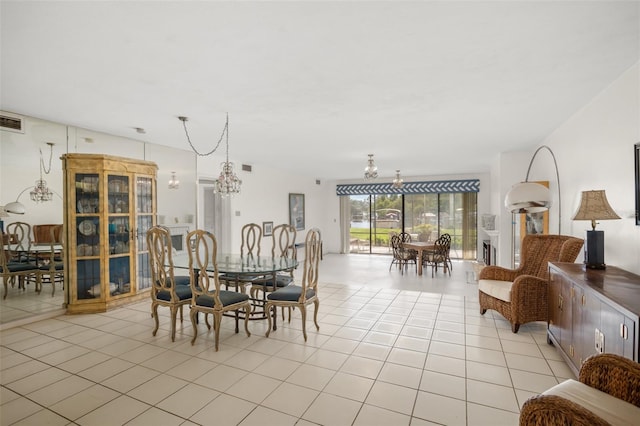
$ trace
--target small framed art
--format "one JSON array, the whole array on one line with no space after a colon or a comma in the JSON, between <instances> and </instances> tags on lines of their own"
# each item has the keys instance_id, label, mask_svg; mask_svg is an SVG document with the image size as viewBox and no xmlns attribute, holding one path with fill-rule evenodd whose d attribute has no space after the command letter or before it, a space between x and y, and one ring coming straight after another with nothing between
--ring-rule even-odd
<instances>
[{"instance_id":1,"label":"small framed art","mask_svg":"<svg viewBox=\"0 0 640 426\"><path fill-rule=\"evenodd\" d=\"M290 225L295 227L296 231L305 230L305 203L304 194L289 193L289 213Z\"/></svg>"},{"instance_id":2,"label":"small framed art","mask_svg":"<svg viewBox=\"0 0 640 426\"><path fill-rule=\"evenodd\" d=\"M271 236L273 231L273 222L269 221L270 222L263 222L263 236Z\"/></svg>"}]
</instances>

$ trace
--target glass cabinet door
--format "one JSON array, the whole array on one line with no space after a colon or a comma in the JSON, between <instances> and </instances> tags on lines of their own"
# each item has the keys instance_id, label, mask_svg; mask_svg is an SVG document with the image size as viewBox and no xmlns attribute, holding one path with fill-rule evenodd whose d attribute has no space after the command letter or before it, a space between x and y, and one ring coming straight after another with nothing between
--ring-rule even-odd
<instances>
[{"instance_id":1,"label":"glass cabinet door","mask_svg":"<svg viewBox=\"0 0 640 426\"><path fill-rule=\"evenodd\" d=\"M137 284L138 290L147 289L151 287L151 279L148 249L147 247L146 236L147 231L153 226L154 212L153 205L154 207L154 190L153 179L150 177L137 176L136 181L136 220L137 228L136 232L137 272Z\"/></svg>"},{"instance_id":2,"label":"glass cabinet door","mask_svg":"<svg viewBox=\"0 0 640 426\"><path fill-rule=\"evenodd\" d=\"M109 243L108 248L109 270L109 290L110 296L116 296L131 293L131 263L132 243L130 185L130 177L126 175L108 175L107 187L108 191L108 225Z\"/></svg>"},{"instance_id":3,"label":"glass cabinet door","mask_svg":"<svg viewBox=\"0 0 640 426\"><path fill-rule=\"evenodd\" d=\"M76 173L75 178L75 203L76 210L74 228L75 226L75 243L77 278L77 296L78 300L101 298L100 246L100 211L99 204L100 196L99 175L95 173Z\"/></svg>"}]
</instances>

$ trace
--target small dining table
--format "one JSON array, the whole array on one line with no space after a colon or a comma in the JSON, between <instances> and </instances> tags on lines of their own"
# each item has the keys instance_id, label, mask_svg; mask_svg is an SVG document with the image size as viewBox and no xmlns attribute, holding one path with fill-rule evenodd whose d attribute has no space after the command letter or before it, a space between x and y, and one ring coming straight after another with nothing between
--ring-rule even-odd
<instances>
[{"instance_id":1,"label":"small dining table","mask_svg":"<svg viewBox=\"0 0 640 426\"><path fill-rule=\"evenodd\" d=\"M237 281L246 281L253 277L262 277L267 281L271 276L274 286L276 282L276 276L278 272L290 270L298 266L298 260L288 257L281 257L245 255L226 253L219 253L216 258L217 269L219 275L225 274L225 275L237 277ZM187 252L172 255L174 268L185 269L189 269L189 257ZM251 299L254 306L259 305L264 307L265 299ZM263 311L263 315L259 317L252 316L250 319L267 319L267 313ZM212 263L206 272L215 272ZM274 320L274 330L276 329Z\"/></svg>"},{"instance_id":2,"label":"small dining table","mask_svg":"<svg viewBox=\"0 0 640 426\"><path fill-rule=\"evenodd\" d=\"M423 272L423 256L425 252L432 251L435 247L435 243L415 241L417 242L406 242L402 243L402 247L406 249L416 250L418 254L417 259L417 263L418 275L421 276Z\"/></svg>"}]
</instances>

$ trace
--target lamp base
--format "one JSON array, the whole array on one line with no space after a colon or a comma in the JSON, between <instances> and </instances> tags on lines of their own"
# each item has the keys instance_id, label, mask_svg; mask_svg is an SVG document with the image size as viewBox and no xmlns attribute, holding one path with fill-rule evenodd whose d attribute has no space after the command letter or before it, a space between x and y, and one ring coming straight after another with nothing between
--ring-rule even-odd
<instances>
[{"instance_id":1,"label":"lamp base","mask_svg":"<svg viewBox=\"0 0 640 426\"><path fill-rule=\"evenodd\" d=\"M606 269L606 265L604 261L604 231L588 230L586 233L586 240L584 257L585 259L585 267L589 269Z\"/></svg>"}]
</instances>

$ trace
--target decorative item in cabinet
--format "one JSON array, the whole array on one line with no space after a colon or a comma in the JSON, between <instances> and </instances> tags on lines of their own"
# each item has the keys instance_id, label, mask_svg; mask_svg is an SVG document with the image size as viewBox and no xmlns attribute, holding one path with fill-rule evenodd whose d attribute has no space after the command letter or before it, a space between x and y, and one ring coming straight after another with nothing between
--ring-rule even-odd
<instances>
[{"instance_id":1,"label":"decorative item in cabinet","mask_svg":"<svg viewBox=\"0 0 640 426\"><path fill-rule=\"evenodd\" d=\"M71 225L66 227L67 241L74 241L65 260L65 288L67 292L67 309L69 313L103 312L121 304L149 297L148 250L140 241L139 234L155 224L156 213L156 179L157 167L155 163L114 156L94 154L66 154L62 156L65 177L65 222Z\"/></svg>"}]
</instances>

